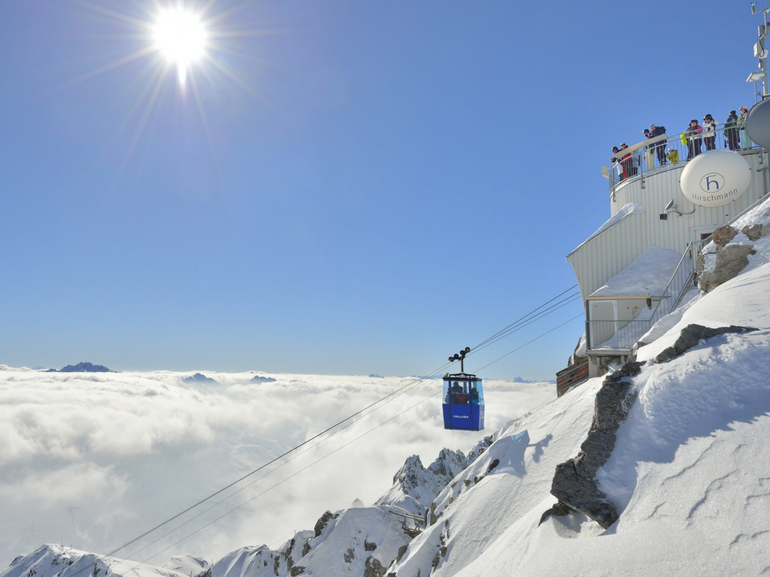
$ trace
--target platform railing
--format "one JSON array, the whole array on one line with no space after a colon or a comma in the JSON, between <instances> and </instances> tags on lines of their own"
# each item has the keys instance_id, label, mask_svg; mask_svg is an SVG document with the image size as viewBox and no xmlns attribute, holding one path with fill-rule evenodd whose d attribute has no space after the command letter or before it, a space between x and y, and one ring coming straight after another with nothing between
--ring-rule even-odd
<instances>
[{"instance_id":1,"label":"platform railing","mask_svg":"<svg viewBox=\"0 0 770 577\"><path fill-rule=\"evenodd\" d=\"M623 158L624 150L619 151L615 157L621 159L608 167L606 176L609 180L610 194L614 192L616 188L630 181L642 178L649 174L680 165L696 155L708 151L702 134L696 135L691 139L677 134L667 134L668 139L660 144L651 144L649 149L646 143L632 152L630 158ZM714 149L722 150L726 149L730 150L733 145L737 151L759 148L750 139L745 131L735 128L725 129L722 123L716 127L715 134ZM665 152L664 164L660 162L656 147L661 147ZM731 131L735 137L730 136Z\"/></svg>"}]
</instances>

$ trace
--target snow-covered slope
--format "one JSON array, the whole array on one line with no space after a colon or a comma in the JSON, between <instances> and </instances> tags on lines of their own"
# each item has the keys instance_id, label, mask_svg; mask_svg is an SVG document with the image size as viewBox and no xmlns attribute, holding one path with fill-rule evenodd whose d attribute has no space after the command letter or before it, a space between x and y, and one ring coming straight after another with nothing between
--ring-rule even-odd
<instances>
[{"instance_id":1,"label":"snow-covered slope","mask_svg":"<svg viewBox=\"0 0 770 577\"><path fill-rule=\"evenodd\" d=\"M469 456L445 449L427 469L414 456L395 474L393 487L372 507L357 506L323 514L312 530L301 531L277 549L244 546L210 565L193 557L173 559L162 568L137 568L170 577L183 572L190 577L278 577L355 575L365 577L489 577L514 575L632 575L641 577L770 574L770 464L765 447L770 436L770 238L755 240L749 266L738 276L706 294L695 296L686 306L659 322L644 338L637 357L643 364L630 383L636 399L619 429L613 454L597 474L598 485L621 515L607 531L581 513L542 517L556 500L550 493L555 466L577 455L594 419L594 403L603 379L593 379L560 398L555 398L505 425L477 445ZM77 568L95 560L69 549L49 545L15 561L0 577L76 577L67 561L78 557ZM684 327L694 324L717 328L729 325L752 327L753 331L723 334L702 341L678 356L656 362L657 355L674 344ZM128 577L133 563L100 558L99 573ZM766 216L770 200L756 214Z\"/></svg>"},{"instance_id":2,"label":"snow-covered slope","mask_svg":"<svg viewBox=\"0 0 770 577\"><path fill-rule=\"evenodd\" d=\"M599 486L620 510L620 520L605 531L584 515L552 516L539 525L541 515L552 503L548 471L540 472L541 463L553 472L553 461L576 455L592 416L590 402L599 384L598 379L516 421L503 432L484 457L456 479L436 501L447 505L437 523L412 543L407 554L392 571L399 576L427 575L464 577L519 574L524 575L757 575L770 573L770 464L766 449L770 429L770 236L753 244L756 251L742 274L707 294L699 296L645 338L648 343L655 333L658 340L639 349L638 360L647 362L632 382L638 398L620 429L612 457L598 473ZM705 341L665 364L652 361L662 350L674 344L682 328L693 323L713 327L740 325L758 328L753 332L721 335ZM500 468L515 453L510 435L527 428L535 440L550 432L555 437L537 460L534 447L523 453L524 477L518 478L514 466L504 473ZM500 464L483 479L477 478L500 454ZM545 430L554 413L565 421ZM764 216L769 206L761 206L756 213Z\"/></svg>"}]
</instances>

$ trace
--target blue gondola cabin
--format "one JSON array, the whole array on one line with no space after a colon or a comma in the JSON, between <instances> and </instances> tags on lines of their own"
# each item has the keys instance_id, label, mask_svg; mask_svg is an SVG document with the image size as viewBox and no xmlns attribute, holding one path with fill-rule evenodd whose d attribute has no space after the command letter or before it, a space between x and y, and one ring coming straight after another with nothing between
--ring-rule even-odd
<instances>
[{"instance_id":1,"label":"blue gondola cabin","mask_svg":"<svg viewBox=\"0 0 770 577\"><path fill-rule=\"evenodd\" d=\"M443 406L444 428L448 429L471 430L476 431L484 429L485 406L482 383L481 379L471 374L460 373L445 375L443 381Z\"/></svg>"}]
</instances>

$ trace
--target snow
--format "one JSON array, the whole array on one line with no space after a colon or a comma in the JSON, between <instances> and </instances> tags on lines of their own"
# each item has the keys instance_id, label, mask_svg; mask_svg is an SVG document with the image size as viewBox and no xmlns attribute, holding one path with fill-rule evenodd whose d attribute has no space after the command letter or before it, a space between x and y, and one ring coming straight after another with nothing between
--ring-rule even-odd
<instances>
[{"instance_id":1,"label":"snow","mask_svg":"<svg viewBox=\"0 0 770 577\"><path fill-rule=\"evenodd\" d=\"M625 205L614 215L606 221L578 247L574 250L576 250L590 241L609 228L615 225L624 219L636 213L645 213L646 210L642 204L633 202Z\"/></svg>"},{"instance_id":2,"label":"snow","mask_svg":"<svg viewBox=\"0 0 770 577\"><path fill-rule=\"evenodd\" d=\"M592 293L590 297L609 296L661 296L681 259L681 255L667 249L651 245L625 269L607 281L607 283Z\"/></svg>"},{"instance_id":3,"label":"snow","mask_svg":"<svg viewBox=\"0 0 770 577\"><path fill-rule=\"evenodd\" d=\"M486 384L488 407L504 407L510 421L488 413L489 430L471 436L441 429L438 402L420 403L406 426L388 418L421 399L431 399L433 381L394 401L387 416L374 415L339 434L323 452L331 457L308 470L311 477L291 482L310 462L290 462L283 478L292 488L228 520L226 525L183 544L192 557L179 550L170 561L158 567L110 558L97 561L110 576L197 577L196 569L211 569L211 577L324 576L375 574L372 563L388 563L400 550L404 557L386 570L399 576L472 577L578 575L584 576L631 575L638 577L770 574L770 464L766 448L770 425L770 236L752 243L756 251L743 273L706 294L689 293L685 305L650 328L636 358L645 363L631 385L637 397L618 432L614 452L596 476L600 487L621 513L618 522L605 531L583 515L540 518L556 502L550 491L555 466L578 454L594 417L594 401L603 379L592 379L557 399L552 387L498 381ZM3 466L0 482L6 555L70 524L77 528L67 535L101 549L178 508L180 503L274 455L291 442L308 437L320 422L330 422L405 382L394 378L275 376L275 383L248 383L254 374L208 374L220 384L184 383L185 373L71 375L4 369L0 374L0 456ZM70 577L96 560L94 555L50 544L14 561L0 577ZM657 354L674 343L685 326L695 323L712 327L735 325L755 327L752 332L726 334L705 340L670 362L654 363ZM450 449L426 469L415 456L399 469L413 448L432 458L445 445L466 450L492 432L491 445L477 445L467 463ZM397 514L405 509L426 512L430 522L412 541ZM275 549L254 544L298 521L305 530L290 532ZM201 550L215 542L220 548L236 540L241 544L214 559ZM358 438L367 439L347 460L335 452ZM336 511L311 530L324 510ZM255 496L253 491L240 498L244 506ZM398 479L415 480L407 491Z\"/></svg>"},{"instance_id":4,"label":"snow","mask_svg":"<svg viewBox=\"0 0 770 577\"><path fill-rule=\"evenodd\" d=\"M311 444L263 478L267 469L248 479L256 482L137 556L141 561L238 505L240 509L149 562L162 564L172 555L192 554L211 561L247 544L268 544L275 549L301 529L311 528L324 511L345 509L356 499L369 506L389 490L393 476L411 455L424 454L427 466L446 445L468 452L481 438L553 396L555 385L486 380L487 432L444 431L441 413L439 380L420 381L415 378L247 373L219 373L205 370L184 372L56 373L2 367L0 381L0 567L45 542L70 544L82 550L106 553L342 419L407 384L416 383L416 387L317 446ZM217 385L183 381L198 372L217 381ZM255 375L276 381L253 383ZM117 554L126 556L144 543ZM228 492L205 506L217 504Z\"/></svg>"}]
</instances>

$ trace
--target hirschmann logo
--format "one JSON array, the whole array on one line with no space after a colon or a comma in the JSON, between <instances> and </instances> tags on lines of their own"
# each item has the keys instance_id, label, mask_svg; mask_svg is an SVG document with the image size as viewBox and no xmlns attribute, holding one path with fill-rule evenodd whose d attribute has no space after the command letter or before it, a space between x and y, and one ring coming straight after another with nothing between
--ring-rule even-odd
<instances>
[{"instance_id":1,"label":"hirschmann logo","mask_svg":"<svg viewBox=\"0 0 770 577\"><path fill-rule=\"evenodd\" d=\"M725 179L721 174L713 172L702 177L700 184L701 189L705 192L710 193L716 193L721 191L725 184Z\"/></svg>"}]
</instances>

